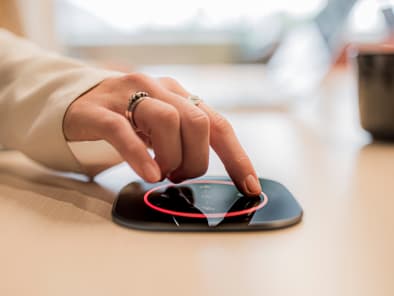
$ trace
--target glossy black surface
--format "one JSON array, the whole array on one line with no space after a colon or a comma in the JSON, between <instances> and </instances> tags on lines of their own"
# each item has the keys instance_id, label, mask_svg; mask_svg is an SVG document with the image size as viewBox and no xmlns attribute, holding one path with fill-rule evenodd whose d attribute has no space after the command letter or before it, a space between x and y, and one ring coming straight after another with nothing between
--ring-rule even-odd
<instances>
[{"instance_id":1,"label":"glossy black surface","mask_svg":"<svg viewBox=\"0 0 394 296\"><path fill-rule=\"evenodd\" d=\"M239 193L235 186L226 184L213 184L212 181L231 181L224 177L209 178L205 177L197 181L205 180L205 183L181 184L177 185L165 182L153 184L141 182L133 182L123 188L113 206L113 220L121 225L136 229L166 231L233 231L273 229L289 226L300 221L302 216L302 209L289 191L281 184L270 180L260 179L264 191L268 197L268 203L259 210L232 217L224 217L225 213L233 213L254 207L258 207L263 201L263 196L251 197L246 197ZM171 215L154 210L144 202L144 194L151 189L160 186L149 195L149 200L153 205L165 210L175 211L177 213L192 213L202 217L196 218L185 217L180 214Z\"/></svg>"}]
</instances>

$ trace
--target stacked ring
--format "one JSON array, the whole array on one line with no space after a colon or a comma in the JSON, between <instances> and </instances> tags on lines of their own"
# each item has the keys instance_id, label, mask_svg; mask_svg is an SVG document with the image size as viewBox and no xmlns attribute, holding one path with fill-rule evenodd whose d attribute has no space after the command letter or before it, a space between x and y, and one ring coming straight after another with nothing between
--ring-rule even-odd
<instances>
[{"instance_id":1,"label":"stacked ring","mask_svg":"<svg viewBox=\"0 0 394 296\"><path fill-rule=\"evenodd\" d=\"M138 91L140 92L135 92L130 98L128 104L127 110L125 112L126 117L128 118L133 128L137 130L138 129L133 116L133 113L138 104L142 102L146 97L150 97L148 93L143 91Z\"/></svg>"},{"instance_id":2,"label":"stacked ring","mask_svg":"<svg viewBox=\"0 0 394 296\"><path fill-rule=\"evenodd\" d=\"M139 130L135 122L133 114L135 109L139 103L141 103L146 97L150 97L148 93L143 91L139 91L137 92L133 93L129 100L127 110L125 111L125 115L129 120L132 126L135 130ZM202 101L202 99L195 95L190 95L187 99L189 103L193 104L194 106L198 106Z\"/></svg>"}]
</instances>

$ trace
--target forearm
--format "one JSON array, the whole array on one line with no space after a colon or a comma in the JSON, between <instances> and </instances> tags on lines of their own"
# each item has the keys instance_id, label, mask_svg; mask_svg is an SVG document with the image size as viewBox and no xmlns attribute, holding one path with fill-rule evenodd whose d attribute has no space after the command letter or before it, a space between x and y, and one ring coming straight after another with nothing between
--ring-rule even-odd
<instances>
[{"instance_id":1,"label":"forearm","mask_svg":"<svg viewBox=\"0 0 394 296\"><path fill-rule=\"evenodd\" d=\"M117 73L95 69L82 64L74 60L65 58L42 50L30 43L11 34L6 31L0 30L0 142L7 147L13 148L21 151L31 158L47 166L57 169L71 171L81 171L79 164L69 148L63 134L63 117L69 105L82 94L96 85L106 78L117 75Z\"/></svg>"}]
</instances>

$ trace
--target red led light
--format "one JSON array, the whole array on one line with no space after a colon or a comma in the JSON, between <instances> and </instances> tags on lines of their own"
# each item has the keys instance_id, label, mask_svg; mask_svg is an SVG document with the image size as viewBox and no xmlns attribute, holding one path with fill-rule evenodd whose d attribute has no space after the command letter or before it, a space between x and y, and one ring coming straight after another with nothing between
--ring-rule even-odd
<instances>
[{"instance_id":1,"label":"red led light","mask_svg":"<svg viewBox=\"0 0 394 296\"><path fill-rule=\"evenodd\" d=\"M166 184L151 189L145 193L144 197L144 201L146 205L155 210L165 214L176 216L191 218L214 218L233 217L248 214L260 209L264 207L268 203L268 199L267 195L263 192L261 192L262 198L263 196L263 201L258 205L250 208L237 211L221 213L206 213L208 214L182 212L165 209L157 206L153 204L149 201L149 195L159 189L169 186L170 185ZM182 185L189 184L208 183L221 184L234 186L234 183L229 181L209 180L194 180L192 181L186 181L180 184Z\"/></svg>"}]
</instances>

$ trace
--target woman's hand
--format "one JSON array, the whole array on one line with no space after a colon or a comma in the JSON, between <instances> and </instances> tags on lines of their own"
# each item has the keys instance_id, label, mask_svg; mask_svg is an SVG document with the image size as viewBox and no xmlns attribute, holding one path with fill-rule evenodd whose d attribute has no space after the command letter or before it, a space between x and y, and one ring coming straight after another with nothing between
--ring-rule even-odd
<instances>
[{"instance_id":1,"label":"woman's hand","mask_svg":"<svg viewBox=\"0 0 394 296\"><path fill-rule=\"evenodd\" d=\"M155 79L141 73L134 73L117 78L107 79L84 94L71 104L64 118L64 132L67 140L73 141L105 140L113 146L135 171L140 177L149 182L156 182L166 177L173 182L178 182L203 175L208 168L209 152L210 144L224 164L228 173L238 188L243 192L249 195L259 194L261 190L255 171L248 157L239 142L229 122L203 102L195 106L186 99L190 95L178 82L171 78L163 78ZM134 130L125 115L129 99L132 94L139 91L148 92L150 96L139 103L134 110L133 118L139 131ZM156 153L153 160L147 151L148 146Z\"/></svg>"}]
</instances>

